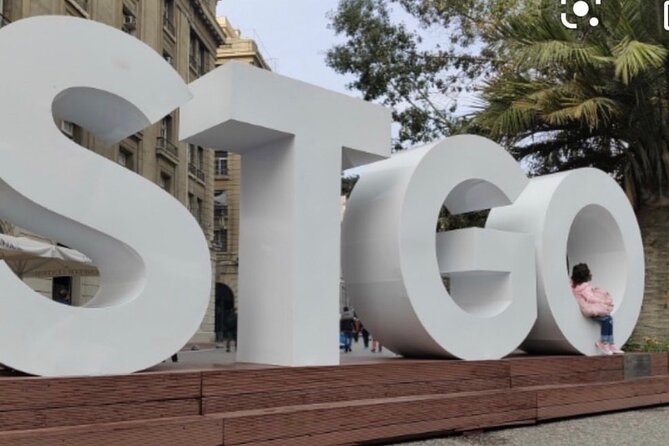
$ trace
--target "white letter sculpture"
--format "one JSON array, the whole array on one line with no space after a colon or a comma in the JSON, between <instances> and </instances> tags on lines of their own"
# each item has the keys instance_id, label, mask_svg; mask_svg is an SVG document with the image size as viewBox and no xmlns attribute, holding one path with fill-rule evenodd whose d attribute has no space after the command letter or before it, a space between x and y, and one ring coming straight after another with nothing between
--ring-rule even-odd
<instances>
[{"instance_id":1,"label":"white letter sculpture","mask_svg":"<svg viewBox=\"0 0 669 446\"><path fill-rule=\"evenodd\" d=\"M511 157L498 145L479 137L459 136L379 162L364 171L347 205L343 231L343 272L354 307L370 331L390 349L407 356L454 356L466 359L497 359L521 346L528 351L597 354L594 343L598 336L599 324L583 316L570 289L569 267L585 261L591 268L595 284L610 291L615 300L614 335L621 345L630 337L640 311L644 286L644 259L639 227L625 194L611 177L596 169L583 169L532 179L529 183ZM434 228L442 202L453 214L493 207L484 229L468 229L436 234ZM442 286L441 275L450 276L450 294Z\"/></svg>"},{"instance_id":2,"label":"white letter sculpture","mask_svg":"<svg viewBox=\"0 0 669 446\"><path fill-rule=\"evenodd\" d=\"M242 153L242 174L240 214L239 343L238 360L284 365L339 364L339 354L337 342L338 324L340 237L340 169L358 166L390 155L390 113L386 109L247 65L231 62L189 84L195 98L181 109L180 134L190 143Z\"/></svg>"},{"instance_id":3,"label":"white letter sculpture","mask_svg":"<svg viewBox=\"0 0 669 446\"><path fill-rule=\"evenodd\" d=\"M100 289L86 309L62 305L40 296L19 280L6 265L0 261L0 315L0 362L30 374L53 376L127 373L150 367L180 349L198 329L209 300L211 269L207 245L199 226L179 202L152 183L122 167L76 145L61 134L53 118L73 121L94 133L101 140L112 144L150 125L189 99L189 91L177 73L151 48L117 30L91 21L64 17L37 17L17 22L0 30L0 54L3 61L0 89L0 218L81 250L91 258L100 271Z\"/></svg>"},{"instance_id":4,"label":"white letter sculpture","mask_svg":"<svg viewBox=\"0 0 669 446\"><path fill-rule=\"evenodd\" d=\"M621 345L631 336L640 312L644 290L644 255L639 227L632 208L624 192L610 176L596 169L580 169L532 179L526 190L512 206L493 209L485 227L533 234L537 261L538 320L523 346L527 351L577 353L598 355L594 342L599 336L599 324L582 316L570 289L569 272L576 263L587 263L593 275L593 283L611 293L615 306L613 314L615 341Z\"/></svg>"},{"instance_id":5,"label":"white letter sculpture","mask_svg":"<svg viewBox=\"0 0 669 446\"><path fill-rule=\"evenodd\" d=\"M510 204L520 195L528 180L514 159L494 142L475 136L461 136L409 151L368 167L355 186L344 217L342 266L348 294L355 309L370 331L389 349L406 356L452 356L468 359L498 359L516 349L525 338L536 318L535 273L531 236L513 231L507 232L484 229L469 229L435 234L437 218L443 204L454 214ZM450 276L451 294L446 290L442 281L442 274Z\"/></svg>"},{"instance_id":6,"label":"white letter sculpture","mask_svg":"<svg viewBox=\"0 0 669 446\"><path fill-rule=\"evenodd\" d=\"M337 332L340 253L340 169L363 165L390 156L390 113L386 109L242 64L229 63L186 86L176 72L153 50L119 31L90 21L63 17L40 17L20 21L0 30L0 54L3 60L0 104L0 218L87 253L101 272L99 292L85 308L68 307L41 297L20 281L4 263L0 263L0 340L0 362L27 373L51 376L127 373L153 366L179 349L196 332L209 302L211 271L209 252L201 228L180 203L150 182L68 140L59 131L53 119L76 122L109 144L138 132L182 104L180 133L190 143L242 153L239 303L240 307L239 361L296 366L338 364ZM362 175L348 204L343 225L342 269L354 307L370 331L390 349L405 356L452 356L467 359L499 359L521 345L530 351L595 353L598 324L582 316L569 288L569 270L575 263L588 262L596 283L615 296L614 329L618 344L627 341L640 312L644 281L644 258L639 228L628 200L613 179L596 169L584 169L528 180L516 162L499 145L480 137L460 136L410 151L372 165ZM435 227L442 204L455 214L493 207L485 228L472 228L436 234ZM449 277L449 292L441 276Z\"/></svg>"}]
</instances>

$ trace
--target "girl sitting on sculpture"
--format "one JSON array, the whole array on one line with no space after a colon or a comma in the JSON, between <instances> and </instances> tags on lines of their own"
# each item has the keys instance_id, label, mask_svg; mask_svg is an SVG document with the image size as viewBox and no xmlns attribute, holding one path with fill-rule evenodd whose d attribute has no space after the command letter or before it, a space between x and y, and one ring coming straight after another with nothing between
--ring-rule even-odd
<instances>
[{"instance_id":1,"label":"girl sitting on sculpture","mask_svg":"<svg viewBox=\"0 0 669 446\"><path fill-rule=\"evenodd\" d=\"M581 263L574 266L571 279L571 284L572 292L578 303L582 314L600 323L601 327L601 335L599 340L595 342L596 347L605 355L620 354L625 353L614 344L613 333L613 320L611 314L614 308L613 301L609 293L604 290L592 287L590 283L592 279L591 273L586 263Z\"/></svg>"}]
</instances>

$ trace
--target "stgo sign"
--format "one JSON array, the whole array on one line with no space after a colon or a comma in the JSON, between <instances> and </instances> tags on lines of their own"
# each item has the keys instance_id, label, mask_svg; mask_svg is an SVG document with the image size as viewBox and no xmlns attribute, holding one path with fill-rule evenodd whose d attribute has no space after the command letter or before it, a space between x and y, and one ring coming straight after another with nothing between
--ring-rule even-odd
<instances>
[{"instance_id":1,"label":"stgo sign","mask_svg":"<svg viewBox=\"0 0 669 446\"><path fill-rule=\"evenodd\" d=\"M134 38L97 22L54 16L22 20L0 30L0 52L4 61L0 85L0 218L59 241L88 254L101 271L100 290L87 307L75 308L51 302L25 286L5 265L0 265L0 315L0 362L28 373L51 376L128 373L152 366L181 348L197 329L208 306L211 284L210 255L199 225L176 199L150 182L62 137L53 118L76 122L110 145L132 135L180 107L180 134L185 142L242 153L238 361L296 366L338 364L338 311L340 270L360 318L385 345L402 355L492 359L502 357L521 345L532 351L561 351L594 354L597 325L581 316L569 290L568 265L587 261L598 284L610 290L615 299L616 337L629 338L639 313L643 291L644 271L641 239L633 211L617 183L600 171L585 169L529 180L511 157L496 143L474 136L455 137L390 158L390 112L384 108L245 65L230 63L187 85L157 53ZM453 213L492 208L486 227L435 234L435 225L442 203ZM339 193L341 169L369 164L351 197L341 230ZM443 275L449 276L449 288L443 287Z\"/></svg>"}]
</instances>

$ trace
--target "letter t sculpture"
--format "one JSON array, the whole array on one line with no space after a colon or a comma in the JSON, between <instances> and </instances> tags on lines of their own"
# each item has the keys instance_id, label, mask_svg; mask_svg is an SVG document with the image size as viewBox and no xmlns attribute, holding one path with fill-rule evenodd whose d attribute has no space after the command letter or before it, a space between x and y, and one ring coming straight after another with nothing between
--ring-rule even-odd
<instances>
[{"instance_id":1,"label":"letter t sculpture","mask_svg":"<svg viewBox=\"0 0 669 446\"><path fill-rule=\"evenodd\" d=\"M339 363L338 332L340 261L340 171L390 156L390 113L387 109L244 64L230 62L190 84L194 99L181 109L180 133L188 143L240 153L242 157L239 294L239 342L238 361L292 366L313 365L335 365Z\"/></svg>"}]
</instances>

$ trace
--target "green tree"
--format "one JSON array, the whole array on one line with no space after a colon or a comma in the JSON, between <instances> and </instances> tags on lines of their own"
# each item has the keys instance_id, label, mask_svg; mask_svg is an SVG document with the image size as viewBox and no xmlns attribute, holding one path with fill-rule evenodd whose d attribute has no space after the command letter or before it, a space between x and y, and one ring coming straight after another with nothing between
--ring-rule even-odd
<instances>
[{"instance_id":1,"label":"green tree","mask_svg":"<svg viewBox=\"0 0 669 446\"><path fill-rule=\"evenodd\" d=\"M612 174L623 184L628 195L636 206L652 203L664 204L669 182L669 88L668 57L669 35L662 27L662 1L634 0L610 0L599 6L600 25L596 27L584 26L577 30L567 30L554 10L546 9L521 21L513 18L497 28L499 47L509 62L487 82L482 91L484 106L469 126L502 142L529 165L533 173L542 174L583 166L596 166Z\"/></svg>"},{"instance_id":2,"label":"green tree","mask_svg":"<svg viewBox=\"0 0 669 446\"><path fill-rule=\"evenodd\" d=\"M328 65L340 73L353 75L355 80L348 86L361 92L366 100L373 101L392 107L394 120L401 124L396 149L406 144L430 141L437 137L453 133L463 124L452 115L458 104L453 98L460 92L473 89L476 79L497 70L500 62L489 40L496 26L508 18L523 13L535 3L521 0L460 0L456 1L436 0L340 0L338 8L331 16L331 25L335 32L347 38L345 42L330 49L326 58ZM397 20L398 14L409 18L418 24L417 30ZM441 40L430 48L424 38L431 35L431 42L439 35Z\"/></svg>"},{"instance_id":3,"label":"green tree","mask_svg":"<svg viewBox=\"0 0 669 446\"><path fill-rule=\"evenodd\" d=\"M643 236L648 277L642 313L634 337L637 341L648 335L669 339L669 325L666 320L669 279L666 273L669 239L666 223L669 218L669 80L669 33L663 29L663 0L606 0L598 7L599 25L593 28L584 24L576 31L562 27L557 15L547 9L524 21L512 19L497 29L499 46L509 62L488 81L482 92L484 107L470 124L470 128L489 135L505 144L537 174L584 166L596 166L612 174L622 185L636 208Z\"/></svg>"},{"instance_id":4,"label":"green tree","mask_svg":"<svg viewBox=\"0 0 669 446\"><path fill-rule=\"evenodd\" d=\"M608 0L594 9L601 19L599 27L589 27L582 19L579 30L567 30L560 21L560 5L558 1L506 0L491 1L479 0L342 0L332 18L332 28L348 39L328 52L327 61L337 72L353 74L355 79L349 86L360 91L366 99L393 107L394 119L401 125L396 148L459 132L482 133L502 142L537 175L585 165L594 165L612 173L622 184L635 205L647 202L663 203L669 181L669 159L667 122L669 107L666 70L669 33L662 29L662 0ZM482 109L475 117L453 117L455 102L443 100L467 89L479 92L484 102ZM428 31L434 35L436 29L442 31L443 40L427 48L422 38ZM398 12L410 16L424 28L415 31L397 20Z\"/></svg>"}]
</instances>

